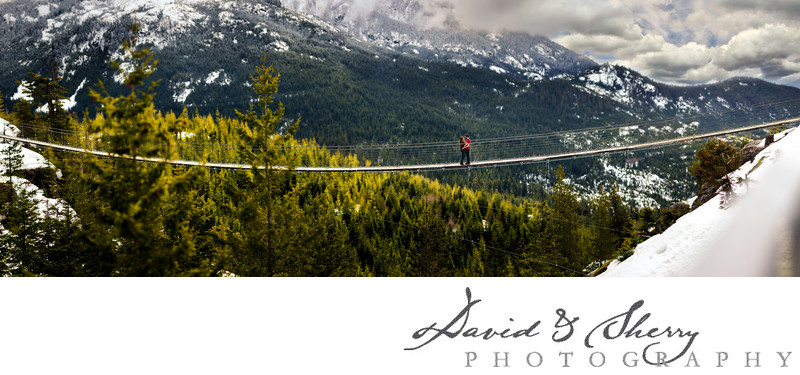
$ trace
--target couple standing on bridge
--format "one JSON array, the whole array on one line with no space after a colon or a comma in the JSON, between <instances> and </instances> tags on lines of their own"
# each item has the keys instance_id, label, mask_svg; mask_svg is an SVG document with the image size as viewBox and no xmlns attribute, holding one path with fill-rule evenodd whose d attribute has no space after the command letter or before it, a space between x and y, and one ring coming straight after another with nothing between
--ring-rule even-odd
<instances>
[{"instance_id":1,"label":"couple standing on bridge","mask_svg":"<svg viewBox=\"0 0 800 375\"><path fill-rule=\"evenodd\" d=\"M464 161L466 160L466 165L470 165L470 147L471 141L468 134L467 133L459 139L461 154L461 160L460 165L465 165Z\"/></svg>"}]
</instances>

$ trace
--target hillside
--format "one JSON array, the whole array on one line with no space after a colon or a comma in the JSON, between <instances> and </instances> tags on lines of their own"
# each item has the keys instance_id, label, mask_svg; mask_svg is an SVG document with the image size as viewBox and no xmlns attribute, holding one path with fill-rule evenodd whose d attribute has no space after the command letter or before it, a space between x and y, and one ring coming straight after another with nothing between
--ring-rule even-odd
<instances>
[{"instance_id":1,"label":"hillside","mask_svg":"<svg viewBox=\"0 0 800 375\"><path fill-rule=\"evenodd\" d=\"M793 129L775 136L776 141L730 175L734 183L730 191L720 191L713 198L683 217L661 234L653 236L636 247L632 256L621 262L614 261L601 276L751 276L792 275L789 248L785 243L798 228L792 228L792 221L798 217L796 193L800 187L800 153L800 132Z\"/></svg>"},{"instance_id":2,"label":"hillside","mask_svg":"<svg viewBox=\"0 0 800 375\"><path fill-rule=\"evenodd\" d=\"M25 80L29 71L49 76L51 56L70 96L75 95L74 111L92 110L87 92L100 77L113 93L123 89L108 82L120 80L108 69L108 59L119 56L118 43L127 36L126 24L138 19L144 30L139 42L153 46L160 63L153 78L162 80L156 104L159 109L181 112L184 106L201 114L232 114L234 109L252 99L247 83L250 70L265 53L282 77L279 99L285 104L289 118L304 118L298 134L327 145L445 140L466 132L484 138L571 129L684 114L717 111L798 96L800 91L759 81L732 81L702 87L674 87L658 84L624 68L588 65L543 76L560 78L524 77L494 63L460 64L444 59L432 59L366 38L344 28L280 6L279 2L263 0L245 3L221 0L104 2L70 0L57 3L42 1L11 1L0 4L0 14L7 21L0 25L0 48L18 52L0 56L0 89L8 102L19 93L18 80ZM520 60L519 55L557 48L544 40L520 35L474 37L473 32L448 31L476 50L474 56L488 55L500 60ZM558 64L574 65L575 53L560 49L543 57L554 67ZM403 17L387 18L379 12L375 21L386 30L404 27Z\"/></svg>"}]
</instances>

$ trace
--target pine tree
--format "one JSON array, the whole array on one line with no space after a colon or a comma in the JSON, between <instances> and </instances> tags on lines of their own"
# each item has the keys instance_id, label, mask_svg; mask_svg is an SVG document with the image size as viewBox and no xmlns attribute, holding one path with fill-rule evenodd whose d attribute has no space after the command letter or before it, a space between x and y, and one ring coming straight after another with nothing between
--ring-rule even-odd
<instances>
[{"instance_id":1,"label":"pine tree","mask_svg":"<svg viewBox=\"0 0 800 375\"><path fill-rule=\"evenodd\" d=\"M593 229L592 241L591 239L593 260L604 260L609 259L616 249L617 235L612 229L612 211L610 195L608 191L601 185L598 190L598 196L593 200L592 219Z\"/></svg>"},{"instance_id":2,"label":"pine tree","mask_svg":"<svg viewBox=\"0 0 800 375\"><path fill-rule=\"evenodd\" d=\"M40 224L39 215L36 208L37 204L33 198L34 193L13 177L23 164L22 148L17 141L4 144L0 144L0 166L7 177L1 181L3 197L0 197L0 217L2 221L0 228L0 274L25 274L36 268L38 245L38 235L40 231Z\"/></svg>"},{"instance_id":3,"label":"pine tree","mask_svg":"<svg viewBox=\"0 0 800 375\"><path fill-rule=\"evenodd\" d=\"M256 67L256 74L250 76L254 92L258 96L257 111L252 102L246 113L236 112L243 126L239 128L240 146L240 155L244 162L251 165L250 174L250 186L253 191L244 207L253 212L247 213L243 221L250 229L248 242L256 262L252 265L256 268L253 272L263 275L271 275L275 270L275 256L278 234L273 218L275 214L275 197L286 182L291 179L293 161L282 148L294 135L299 125L299 120L280 133L284 112L283 104L279 102L276 110L271 108L280 80L280 74L275 74L272 65L267 66L267 61L265 56L261 66ZM286 163L288 170L276 170L275 166L282 162Z\"/></svg>"},{"instance_id":4,"label":"pine tree","mask_svg":"<svg viewBox=\"0 0 800 375\"><path fill-rule=\"evenodd\" d=\"M39 121L34 111L33 103L25 99L19 99L14 103L13 110L13 120L16 124L23 125L28 125L21 128L24 136L35 136L35 134L30 133L28 126L34 125Z\"/></svg>"},{"instance_id":5,"label":"pine tree","mask_svg":"<svg viewBox=\"0 0 800 375\"><path fill-rule=\"evenodd\" d=\"M412 253L412 265L416 273L415 276L431 277L438 276L443 276L446 269L446 260L442 254L442 250L447 248L448 241L440 234L444 229L444 223L436 214L435 208L432 204L424 203L414 219L409 219L413 223L410 227L416 232L411 236L417 240L412 242L416 244L416 248Z\"/></svg>"},{"instance_id":6,"label":"pine tree","mask_svg":"<svg viewBox=\"0 0 800 375\"><path fill-rule=\"evenodd\" d=\"M592 243L594 260L602 261L607 260L616 254L623 244L630 236L631 221L628 207L625 206L623 201L616 186L612 185L610 189L606 191L601 185L598 196L593 203L592 220L594 225L593 230Z\"/></svg>"},{"instance_id":7,"label":"pine tree","mask_svg":"<svg viewBox=\"0 0 800 375\"><path fill-rule=\"evenodd\" d=\"M115 97L109 95L101 82L99 86L100 92L91 89L91 95L100 106L101 121L91 123L89 132L100 137L101 141L113 152L126 157L110 161L88 158L80 169L69 171L79 177L81 182L100 202L87 217L96 217L85 235L91 240L92 251L97 251L97 259L105 259L113 255L117 274L135 276L165 276L185 273L181 266L194 252L193 237L186 224L188 217L186 204L168 205L168 201L182 202L181 196L188 193L193 175L189 173L177 173L163 163L144 163L137 159L144 157L170 157L174 152L170 143L171 134L179 130L178 122L156 121L153 103L154 92L157 82L153 82L145 92L139 88L154 70L156 63L148 49L137 49L136 42L139 26L135 24L130 27L133 36L122 44L126 56L131 62L131 70L122 70L118 61L113 64L125 78L124 83L131 90L127 96ZM108 236L97 232L108 231Z\"/></svg>"},{"instance_id":8,"label":"pine tree","mask_svg":"<svg viewBox=\"0 0 800 375\"><path fill-rule=\"evenodd\" d=\"M42 122L52 129L66 129L69 117L67 112L63 108L62 101L66 99L66 89L58 82L62 79L55 76L55 71L54 69L52 77L46 77L29 71L29 79L23 82L18 82L23 88L23 93L30 97L33 108L38 108L42 107L46 109L46 115L42 118Z\"/></svg>"},{"instance_id":9,"label":"pine tree","mask_svg":"<svg viewBox=\"0 0 800 375\"><path fill-rule=\"evenodd\" d=\"M38 268L41 230L41 222L37 209L37 203L33 198L33 192L22 186L15 186L18 184L13 183L9 184L16 192L12 200L4 205L2 215L4 219L2 223L3 229L0 234L0 259L4 259L6 263L12 265L11 273L24 275L33 272Z\"/></svg>"},{"instance_id":10,"label":"pine tree","mask_svg":"<svg viewBox=\"0 0 800 375\"><path fill-rule=\"evenodd\" d=\"M21 169L23 164L22 146L16 141L11 141L7 143L0 143L0 167L2 167L3 173L7 176L11 176Z\"/></svg>"},{"instance_id":11,"label":"pine tree","mask_svg":"<svg viewBox=\"0 0 800 375\"><path fill-rule=\"evenodd\" d=\"M712 139L702 148L695 153L695 158L689 171L696 179L701 191L708 185L716 189L724 183L720 180L725 176L739 167L739 158L738 149L729 143L719 139Z\"/></svg>"},{"instance_id":12,"label":"pine tree","mask_svg":"<svg viewBox=\"0 0 800 375\"><path fill-rule=\"evenodd\" d=\"M464 277L480 277L485 276L485 268L482 260L483 256L483 252L485 252L485 244L482 238L478 246L475 246L470 254L468 255L466 263L464 268L459 276Z\"/></svg>"},{"instance_id":13,"label":"pine tree","mask_svg":"<svg viewBox=\"0 0 800 375\"><path fill-rule=\"evenodd\" d=\"M3 95L1 89L0 92L0 118L4 118L4 117L7 113L5 106L4 101Z\"/></svg>"},{"instance_id":14,"label":"pine tree","mask_svg":"<svg viewBox=\"0 0 800 375\"><path fill-rule=\"evenodd\" d=\"M582 251L578 247L578 222L577 209L578 207L577 198L571 187L567 182L563 170L560 165L556 172L556 176L557 180L554 186L551 196L552 207L550 222L548 226L548 236L551 240L552 246L560 253L567 258L568 262L571 267L581 267L582 260L584 257Z\"/></svg>"},{"instance_id":15,"label":"pine tree","mask_svg":"<svg viewBox=\"0 0 800 375\"><path fill-rule=\"evenodd\" d=\"M527 242L523 248L521 253L525 256L521 262L524 267L520 267L520 272L521 276L574 276L575 274L567 272L563 267L570 267L566 254L561 252L560 249L555 247L551 237L553 234L553 209L545 202L540 202L532 214L529 222L525 224L524 229L527 233Z\"/></svg>"},{"instance_id":16,"label":"pine tree","mask_svg":"<svg viewBox=\"0 0 800 375\"><path fill-rule=\"evenodd\" d=\"M630 236L631 222L630 210L625 204L619 193L619 189L616 185L612 185L609 191L609 200L611 212L611 221L610 226L617 237L614 244L616 250L620 248L623 242L627 238Z\"/></svg>"}]
</instances>

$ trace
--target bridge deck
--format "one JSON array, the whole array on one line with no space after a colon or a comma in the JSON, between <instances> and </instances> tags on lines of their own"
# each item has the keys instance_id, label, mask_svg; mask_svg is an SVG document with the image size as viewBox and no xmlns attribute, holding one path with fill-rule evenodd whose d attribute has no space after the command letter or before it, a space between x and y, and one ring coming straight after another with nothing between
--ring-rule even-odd
<instances>
[{"instance_id":1,"label":"bridge deck","mask_svg":"<svg viewBox=\"0 0 800 375\"><path fill-rule=\"evenodd\" d=\"M641 143L637 144L555 154L481 161L476 161L467 166L455 163L405 165L344 167L320 167L298 166L293 169L298 172L315 173L344 173L367 172L388 172L444 170L534 163L584 157L659 147L667 145L755 130L777 126L788 125L800 122L800 117L732 129L723 130L665 140ZM28 144L65 151L87 153L101 157L134 159L130 156L79 148L0 134L0 138L14 140L24 144ZM225 163L212 163L187 160L171 160L159 158L150 158L138 157L135 159L147 162L169 163L173 165L227 169L251 169L252 165ZM273 169L286 169L286 166L274 166Z\"/></svg>"}]
</instances>

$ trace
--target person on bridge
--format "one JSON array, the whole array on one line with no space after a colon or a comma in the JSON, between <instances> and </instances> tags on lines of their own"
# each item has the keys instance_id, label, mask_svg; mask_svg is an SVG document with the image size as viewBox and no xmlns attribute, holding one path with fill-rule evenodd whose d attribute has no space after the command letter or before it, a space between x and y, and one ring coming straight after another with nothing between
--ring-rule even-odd
<instances>
[{"instance_id":1,"label":"person on bridge","mask_svg":"<svg viewBox=\"0 0 800 375\"><path fill-rule=\"evenodd\" d=\"M461 158L460 165L464 165L465 157L466 157L465 144L466 144L465 137L463 136L461 136L459 140L459 148L461 152Z\"/></svg>"},{"instance_id":2,"label":"person on bridge","mask_svg":"<svg viewBox=\"0 0 800 375\"><path fill-rule=\"evenodd\" d=\"M471 141L468 134L464 134L466 135L463 138L462 136L463 142L461 145L462 154L461 165L470 165L470 151ZM463 163L466 158L466 164Z\"/></svg>"}]
</instances>

